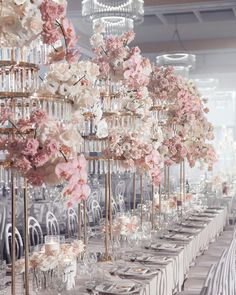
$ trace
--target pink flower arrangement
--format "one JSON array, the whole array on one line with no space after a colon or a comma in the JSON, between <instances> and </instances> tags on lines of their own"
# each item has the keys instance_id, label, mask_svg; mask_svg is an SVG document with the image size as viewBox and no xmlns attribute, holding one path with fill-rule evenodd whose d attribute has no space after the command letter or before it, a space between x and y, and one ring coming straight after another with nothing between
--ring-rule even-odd
<instances>
[{"instance_id":1,"label":"pink flower arrangement","mask_svg":"<svg viewBox=\"0 0 236 295\"><path fill-rule=\"evenodd\" d=\"M188 153L187 149L181 138L181 137L176 135L168 139L165 139L163 142L163 146L165 146L169 149L167 149L167 154L164 155L166 165L169 166L175 163L177 164L182 162L184 160Z\"/></svg>"},{"instance_id":2,"label":"pink flower arrangement","mask_svg":"<svg viewBox=\"0 0 236 295\"><path fill-rule=\"evenodd\" d=\"M83 155L74 156L72 148L64 144L63 137L61 140L60 135L66 132L58 126L58 129L52 124L55 135L51 132L44 134L45 128L50 126L47 115L41 110L35 109L30 113L29 118L13 121L12 116L9 110L1 110L4 115L0 123L4 124L8 121L12 128L16 130L10 138L1 137L0 151L6 151L6 160L10 162L10 168L14 169L20 173L23 177L26 177L29 183L34 186L40 186L44 183L53 184L58 184L60 180L64 180L68 182L65 186L62 193L66 197L66 201L68 206L86 199L90 193L90 189L87 183L86 161ZM73 141L78 141L74 133ZM68 142L72 141L68 138Z\"/></svg>"},{"instance_id":3,"label":"pink flower arrangement","mask_svg":"<svg viewBox=\"0 0 236 295\"><path fill-rule=\"evenodd\" d=\"M40 6L40 11L42 16L43 24L43 29L41 34L44 43L50 45L54 45L58 41L62 39L64 40L65 48L62 46L55 48L55 52L49 54L49 63L65 59L68 63L77 62L80 56L80 53L76 46L78 39L75 30L71 21L65 17L67 4L66 0L63 4L59 4L55 1L51 0L43 0Z\"/></svg>"},{"instance_id":4,"label":"pink flower arrangement","mask_svg":"<svg viewBox=\"0 0 236 295\"><path fill-rule=\"evenodd\" d=\"M87 164L85 157L81 154L78 158L70 160L65 163L59 163L56 167L56 174L58 177L60 179L68 182L64 188L62 193L67 199L67 206L70 207L75 203L79 203L83 200L87 199L91 192L90 188L87 184L87 179L88 177L86 168Z\"/></svg>"},{"instance_id":5,"label":"pink flower arrangement","mask_svg":"<svg viewBox=\"0 0 236 295\"><path fill-rule=\"evenodd\" d=\"M176 94L179 90L178 84L178 80L177 76L174 75L174 70L172 67L162 68L155 66L153 66L151 75L150 76L150 81L148 87L150 94L150 95L154 101L159 100L171 100L176 98Z\"/></svg>"},{"instance_id":6,"label":"pink flower arrangement","mask_svg":"<svg viewBox=\"0 0 236 295\"><path fill-rule=\"evenodd\" d=\"M148 143L144 143L139 140L139 135L136 133L129 133L124 135L122 134L117 134L109 136L109 140L108 147L104 151L104 155L109 158L117 158L123 160L125 167L131 168L137 168L141 172L148 171L150 177L152 181L153 185L158 186L161 180L160 156L158 152L154 150L152 144Z\"/></svg>"}]
</instances>

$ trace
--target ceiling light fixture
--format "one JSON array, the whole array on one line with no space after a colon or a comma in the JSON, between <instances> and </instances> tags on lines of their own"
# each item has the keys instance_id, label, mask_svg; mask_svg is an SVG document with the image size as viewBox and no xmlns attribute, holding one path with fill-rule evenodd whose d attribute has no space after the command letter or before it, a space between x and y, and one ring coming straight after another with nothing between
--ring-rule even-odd
<instances>
[{"instance_id":1,"label":"ceiling light fixture","mask_svg":"<svg viewBox=\"0 0 236 295\"><path fill-rule=\"evenodd\" d=\"M93 23L93 27L98 22L102 22L106 30L106 35L119 35L124 32L133 30L135 24L142 23L143 19L144 11L144 0L82 0L82 16L88 21Z\"/></svg>"}]
</instances>

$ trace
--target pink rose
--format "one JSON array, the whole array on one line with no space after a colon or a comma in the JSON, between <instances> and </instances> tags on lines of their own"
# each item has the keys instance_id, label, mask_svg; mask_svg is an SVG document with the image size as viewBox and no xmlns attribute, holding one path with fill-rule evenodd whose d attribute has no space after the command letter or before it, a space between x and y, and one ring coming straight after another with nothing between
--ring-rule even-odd
<instances>
[{"instance_id":1,"label":"pink rose","mask_svg":"<svg viewBox=\"0 0 236 295\"><path fill-rule=\"evenodd\" d=\"M22 158L16 160L15 164L14 165L16 168L18 170L24 174L28 172L32 167L30 162L27 158L23 156Z\"/></svg>"},{"instance_id":2,"label":"pink rose","mask_svg":"<svg viewBox=\"0 0 236 295\"><path fill-rule=\"evenodd\" d=\"M44 148L47 154L50 156L54 154L58 151L58 144L56 140L52 138L53 139L47 139L44 144Z\"/></svg>"},{"instance_id":3,"label":"pink rose","mask_svg":"<svg viewBox=\"0 0 236 295\"><path fill-rule=\"evenodd\" d=\"M32 160L33 162L33 163L36 167L40 167L44 165L49 159L49 158L48 154L47 154L42 151L41 151L37 153L33 156Z\"/></svg>"},{"instance_id":4,"label":"pink rose","mask_svg":"<svg viewBox=\"0 0 236 295\"><path fill-rule=\"evenodd\" d=\"M38 109L36 110L35 110L31 113L30 118L31 122L35 124L37 128L38 127L41 128L47 121L47 117L46 113L39 109Z\"/></svg>"},{"instance_id":5,"label":"pink rose","mask_svg":"<svg viewBox=\"0 0 236 295\"><path fill-rule=\"evenodd\" d=\"M37 152L39 145L39 141L37 139L31 138L29 139L27 139L26 142L23 143L23 147L22 154L32 156L34 156Z\"/></svg>"},{"instance_id":6,"label":"pink rose","mask_svg":"<svg viewBox=\"0 0 236 295\"><path fill-rule=\"evenodd\" d=\"M51 0L44 0L40 6L40 10L42 17L43 20L46 21L51 20L49 21L54 21L65 17L66 9L66 5L61 5Z\"/></svg>"}]
</instances>

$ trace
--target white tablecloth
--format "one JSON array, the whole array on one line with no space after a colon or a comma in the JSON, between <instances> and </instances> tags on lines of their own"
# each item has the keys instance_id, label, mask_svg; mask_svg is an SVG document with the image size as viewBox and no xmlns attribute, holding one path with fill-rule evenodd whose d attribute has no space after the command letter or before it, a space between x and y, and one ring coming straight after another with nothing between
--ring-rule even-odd
<instances>
[{"instance_id":1,"label":"white tablecloth","mask_svg":"<svg viewBox=\"0 0 236 295\"><path fill-rule=\"evenodd\" d=\"M194 235L192 239L184 243L181 251L177 253L169 253L147 249L142 249L143 254L150 253L153 255L172 257L171 258L168 264L155 266L159 269L158 274L150 279L140 280L143 285L143 288L139 295L172 295L175 290L180 291L191 264L195 259L199 255L206 249L211 241L212 241L222 232L227 220L227 208L220 211L213 219L206 224L205 228L201 229L198 233ZM86 291L85 282L77 281L76 293L77 295L88 294ZM115 275L111 277L112 281L120 280L122 279ZM100 265L100 267L106 268L106 263ZM10 295L11 293L9 288L6 293ZM110 262L110 270L113 266ZM167 239L167 241L163 240L164 243L169 242ZM45 291L41 294L48 294ZM98 247L102 247L102 245L98 245Z\"/></svg>"}]
</instances>

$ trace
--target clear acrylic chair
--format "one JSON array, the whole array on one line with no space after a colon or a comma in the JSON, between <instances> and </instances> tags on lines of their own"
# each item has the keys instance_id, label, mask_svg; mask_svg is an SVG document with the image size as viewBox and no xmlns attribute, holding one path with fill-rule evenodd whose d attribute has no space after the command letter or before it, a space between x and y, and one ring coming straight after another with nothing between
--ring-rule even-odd
<instances>
[{"instance_id":1,"label":"clear acrylic chair","mask_svg":"<svg viewBox=\"0 0 236 295\"><path fill-rule=\"evenodd\" d=\"M42 229L39 223L34 217L30 216L28 220L29 234L29 238L30 246L36 246L38 245L43 244L43 234Z\"/></svg>"},{"instance_id":2,"label":"clear acrylic chair","mask_svg":"<svg viewBox=\"0 0 236 295\"><path fill-rule=\"evenodd\" d=\"M73 237L75 236L77 232L78 222L78 217L74 209L73 208L69 208L67 211L67 219L68 235L69 237Z\"/></svg>"},{"instance_id":3,"label":"clear acrylic chair","mask_svg":"<svg viewBox=\"0 0 236 295\"><path fill-rule=\"evenodd\" d=\"M57 219L53 213L49 211L48 211L46 215L46 225L47 235L59 235L60 233L59 225Z\"/></svg>"},{"instance_id":4,"label":"clear acrylic chair","mask_svg":"<svg viewBox=\"0 0 236 295\"><path fill-rule=\"evenodd\" d=\"M11 248L12 230L12 225L9 223L7 223L5 229L5 247L7 259L7 262L10 263L11 261ZM23 255L23 241L20 233L16 227L15 230L15 236L16 254L16 259L20 259Z\"/></svg>"}]
</instances>

